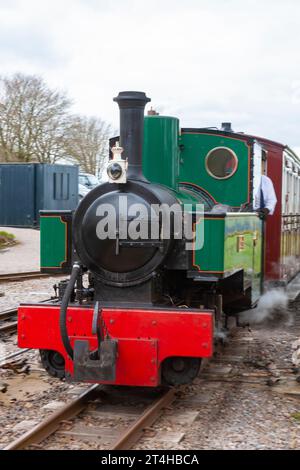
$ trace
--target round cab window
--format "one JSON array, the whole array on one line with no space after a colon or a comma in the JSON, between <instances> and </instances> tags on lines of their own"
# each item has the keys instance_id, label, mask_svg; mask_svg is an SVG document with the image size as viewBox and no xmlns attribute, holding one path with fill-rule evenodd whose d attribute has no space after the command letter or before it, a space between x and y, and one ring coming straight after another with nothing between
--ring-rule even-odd
<instances>
[{"instance_id":1,"label":"round cab window","mask_svg":"<svg viewBox=\"0 0 300 470\"><path fill-rule=\"evenodd\" d=\"M237 168L238 164L238 160L236 155L231 149L224 147L219 147L214 149L213 149L207 154L206 159L206 168L208 173L213 177L219 179L225 179L231 177L235 172Z\"/></svg>"}]
</instances>

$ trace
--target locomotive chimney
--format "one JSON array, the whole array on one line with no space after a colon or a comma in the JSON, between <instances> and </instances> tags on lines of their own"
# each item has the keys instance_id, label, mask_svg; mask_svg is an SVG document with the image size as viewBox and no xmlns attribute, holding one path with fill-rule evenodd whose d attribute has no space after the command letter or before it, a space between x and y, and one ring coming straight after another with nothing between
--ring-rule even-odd
<instances>
[{"instance_id":1,"label":"locomotive chimney","mask_svg":"<svg viewBox=\"0 0 300 470\"><path fill-rule=\"evenodd\" d=\"M223 122L221 125L221 130L224 131L229 132L233 132L233 130L231 126L231 122Z\"/></svg>"},{"instance_id":2,"label":"locomotive chimney","mask_svg":"<svg viewBox=\"0 0 300 470\"><path fill-rule=\"evenodd\" d=\"M127 178L137 180L147 181L142 174L142 157L143 145L144 123L144 110L146 103L150 101L144 92L124 91L126 92L120 92L118 96L113 99L118 103L120 111L120 145L124 148L124 152L123 156L128 159L128 165Z\"/></svg>"}]
</instances>

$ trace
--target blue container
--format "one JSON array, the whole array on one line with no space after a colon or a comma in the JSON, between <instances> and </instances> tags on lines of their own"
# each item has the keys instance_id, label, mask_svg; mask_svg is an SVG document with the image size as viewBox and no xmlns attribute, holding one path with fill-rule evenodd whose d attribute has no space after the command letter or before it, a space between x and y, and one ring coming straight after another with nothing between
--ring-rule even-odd
<instances>
[{"instance_id":1,"label":"blue container","mask_svg":"<svg viewBox=\"0 0 300 470\"><path fill-rule=\"evenodd\" d=\"M39 225L39 210L74 210L78 204L78 166L52 164L18 163L6 164L0 164L0 226L31 227L35 227Z\"/></svg>"}]
</instances>

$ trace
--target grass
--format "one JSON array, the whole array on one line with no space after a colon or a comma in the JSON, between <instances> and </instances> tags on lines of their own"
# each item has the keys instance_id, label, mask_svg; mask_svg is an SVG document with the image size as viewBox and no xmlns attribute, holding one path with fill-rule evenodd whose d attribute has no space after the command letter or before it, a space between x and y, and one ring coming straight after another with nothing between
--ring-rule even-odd
<instances>
[{"instance_id":1,"label":"grass","mask_svg":"<svg viewBox=\"0 0 300 470\"><path fill-rule=\"evenodd\" d=\"M0 249L5 247L8 246L12 245L16 243L15 237L16 236L12 234L5 231L0 231Z\"/></svg>"},{"instance_id":2,"label":"grass","mask_svg":"<svg viewBox=\"0 0 300 470\"><path fill-rule=\"evenodd\" d=\"M297 413L294 413L291 415L295 420L300 421L300 412L295 412Z\"/></svg>"}]
</instances>

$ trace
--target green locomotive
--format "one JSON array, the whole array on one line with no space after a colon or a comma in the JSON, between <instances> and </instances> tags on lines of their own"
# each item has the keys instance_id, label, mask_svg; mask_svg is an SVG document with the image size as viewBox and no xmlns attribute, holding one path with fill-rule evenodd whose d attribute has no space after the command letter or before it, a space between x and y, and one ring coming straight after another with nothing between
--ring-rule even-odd
<instances>
[{"instance_id":1,"label":"green locomotive","mask_svg":"<svg viewBox=\"0 0 300 470\"><path fill-rule=\"evenodd\" d=\"M202 358L212 356L215 334L227 325L227 319L242 310L255 306L262 292L265 279L264 223L254 210L254 201L260 185L265 148L256 138L224 129L181 129L177 118L152 114L144 117L145 94L137 92L122 92L116 99L121 109L121 136L110 141L112 152L107 170L109 181L92 190L81 202L76 212L42 211L41 216L41 272L71 274L70 280L59 282L58 299L53 303L21 306L19 310L19 346L41 349L44 366L54 375L65 375L75 380L113 384L155 386L163 382L173 384L189 382L197 375ZM109 241L99 238L98 229L105 217L101 210L108 203L121 213L120 221L129 227L133 221L147 230L153 203L159 202L170 208L176 205L177 215L173 215L169 240L159 214L157 218L159 230L151 241L146 237L120 236L120 224ZM178 237L174 219L179 213L180 226L184 226L186 219L192 221L192 238ZM133 217L129 209L140 201L144 202L146 216ZM122 199L126 195L130 207L122 210ZM58 367L57 354L63 359ZM45 333L49 324L51 334Z\"/></svg>"}]
</instances>

